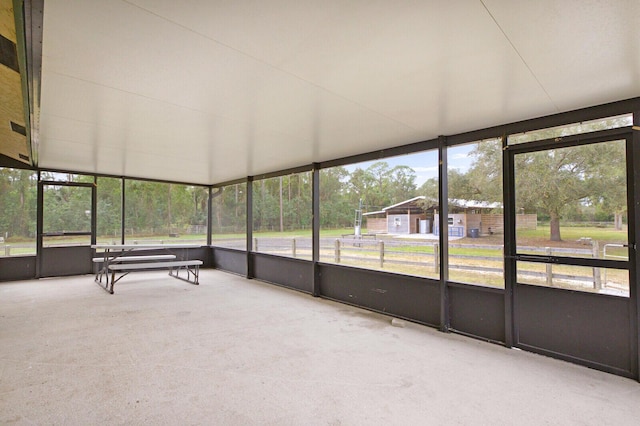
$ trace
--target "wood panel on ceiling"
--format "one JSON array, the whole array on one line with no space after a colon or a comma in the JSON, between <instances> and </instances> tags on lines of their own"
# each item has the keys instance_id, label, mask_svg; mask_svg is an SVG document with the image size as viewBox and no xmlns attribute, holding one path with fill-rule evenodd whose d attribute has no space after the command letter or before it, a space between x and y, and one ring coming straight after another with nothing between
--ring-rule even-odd
<instances>
[{"instance_id":1,"label":"wood panel on ceiling","mask_svg":"<svg viewBox=\"0 0 640 426\"><path fill-rule=\"evenodd\" d=\"M0 0L0 153L11 158L30 165L30 153L26 133L24 102L21 83L21 76L19 72L15 22L12 0Z\"/></svg>"}]
</instances>

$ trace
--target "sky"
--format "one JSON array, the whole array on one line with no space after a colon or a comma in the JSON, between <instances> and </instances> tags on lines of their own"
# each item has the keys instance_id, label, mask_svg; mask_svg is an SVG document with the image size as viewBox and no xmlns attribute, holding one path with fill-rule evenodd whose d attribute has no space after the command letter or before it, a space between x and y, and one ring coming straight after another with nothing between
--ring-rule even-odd
<instances>
[{"instance_id":1,"label":"sky","mask_svg":"<svg viewBox=\"0 0 640 426\"><path fill-rule=\"evenodd\" d=\"M431 150L423 152L392 157L383 159L352 164L344 167L351 173L357 168L365 169L379 161L384 161L392 168L399 165L407 166L413 169L416 174L416 186L419 187L427 180L438 176L438 150ZM468 155L475 145L475 143L448 148L448 161L449 169L455 168L462 172L466 172L471 166L474 159Z\"/></svg>"}]
</instances>

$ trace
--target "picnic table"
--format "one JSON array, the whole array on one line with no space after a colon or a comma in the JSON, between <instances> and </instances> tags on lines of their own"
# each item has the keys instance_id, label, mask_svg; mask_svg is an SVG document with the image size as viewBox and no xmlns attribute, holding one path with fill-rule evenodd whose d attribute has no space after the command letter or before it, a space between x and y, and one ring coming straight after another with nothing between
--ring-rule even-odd
<instances>
[{"instance_id":1,"label":"picnic table","mask_svg":"<svg viewBox=\"0 0 640 426\"><path fill-rule=\"evenodd\" d=\"M199 285L199 267L204 263L200 260L194 259L188 259L188 249L202 247L196 244L163 244L159 245L145 244L95 244L90 247L96 251L102 251L102 256L96 256L91 260L97 264L102 264L98 268L95 279L98 284L111 294L115 293L113 289L115 283L131 272L153 269L169 269L169 275L196 285ZM134 251L164 250L167 254L147 255L134 255ZM180 277L180 271L186 271L186 277ZM103 278L106 282L102 285Z\"/></svg>"}]
</instances>

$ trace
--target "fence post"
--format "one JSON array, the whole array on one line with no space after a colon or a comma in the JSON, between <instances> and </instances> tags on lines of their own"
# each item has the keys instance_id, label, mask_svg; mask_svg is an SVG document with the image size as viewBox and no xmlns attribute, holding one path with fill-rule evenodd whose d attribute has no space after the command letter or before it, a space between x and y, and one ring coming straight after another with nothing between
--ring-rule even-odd
<instances>
[{"instance_id":1,"label":"fence post","mask_svg":"<svg viewBox=\"0 0 640 426\"><path fill-rule=\"evenodd\" d=\"M602 285L601 272L600 268L593 267L594 289L597 290L602 290ZM599 244L597 240L592 240L592 252L594 260L599 258Z\"/></svg>"},{"instance_id":2,"label":"fence post","mask_svg":"<svg viewBox=\"0 0 640 426\"><path fill-rule=\"evenodd\" d=\"M335 242L334 257L335 263L340 263L340 240L336 238Z\"/></svg>"},{"instance_id":3,"label":"fence post","mask_svg":"<svg viewBox=\"0 0 640 426\"><path fill-rule=\"evenodd\" d=\"M379 245L380 264L381 269L382 267L383 269L384 261L384 242L380 240Z\"/></svg>"},{"instance_id":4,"label":"fence post","mask_svg":"<svg viewBox=\"0 0 640 426\"><path fill-rule=\"evenodd\" d=\"M255 252L259 251L258 250L258 240L259 239L255 238L253 240L253 245L252 250Z\"/></svg>"},{"instance_id":5,"label":"fence post","mask_svg":"<svg viewBox=\"0 0 640 426\"><path fill-rule=\"evenodd\" d=\"M439 243L435 242L433 246L434 248L434 262L435 272L438 273L439 271L439 265L440 261L439 259L440 255L439 250Z\"/></svg>"},{"instance_id":6,"label":"fence post","mask_svg":"<svg viewBox=\"0 0 640 426\"><path fill-rule=\"evenodd\" d=\"M10 247L11 247L10 245L6 245L5 248L5 256L10 256Z\"/></svg>"},{"instance_id":7,"label":"fence post","mask_svg":"<svg viewBox=\"0 0 640 426\"><path fill-rule=\"evenodd\" d=\"M553 282L552 277L553 279L552 264L547 262L546 267L546 282L547 286L553 286ZM553 250L549 247L545 247L545 254L551 256Z\"/></svg>"},{"instance_id":8,"label":"fence post","mask_svg":"<svg viewBox=\"0 0 640 426\"><path fill-rule=\"evenodd\" d=\"M296 240L294 237L292 240L292 254L293 258L296 258L296 253L297 249L296 244Z\"/></svg>"}]
</instances>

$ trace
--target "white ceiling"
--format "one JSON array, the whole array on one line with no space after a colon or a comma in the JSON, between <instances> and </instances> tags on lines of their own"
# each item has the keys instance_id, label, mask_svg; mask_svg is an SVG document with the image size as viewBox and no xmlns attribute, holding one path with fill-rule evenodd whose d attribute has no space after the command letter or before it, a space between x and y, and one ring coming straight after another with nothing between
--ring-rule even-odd
<instances>
[{"instance_id":1,"label":"white ceiling","mask_svg":"<svg viewBox=\"0 0 640 426\"><path fill-rule=\"evenodd\" d=\"M414 142L593 105L640 96L640 2L636 0L451 0L380 0L46 0L44 11L40 136L38 147L39 167L208 184L217 183Z\"/></svg>"}]
</instances>

